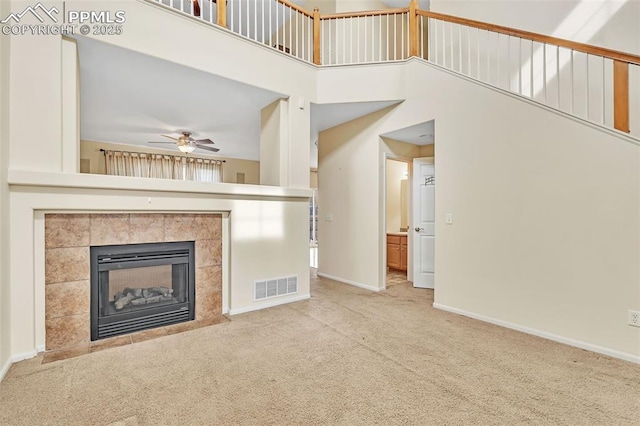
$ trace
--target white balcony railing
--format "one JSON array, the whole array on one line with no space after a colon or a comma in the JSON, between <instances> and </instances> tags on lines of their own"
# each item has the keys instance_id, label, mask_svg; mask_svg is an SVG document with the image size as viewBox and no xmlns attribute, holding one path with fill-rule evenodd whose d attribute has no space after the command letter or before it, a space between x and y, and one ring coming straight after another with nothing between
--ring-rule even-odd
<instances>
[{"instance_id":1,"label":"white balcony railing","mask_svg":"<svg viewBox=\"0 0 640 426\"><path fill-rule=\"evenodd\" d=\"M321 16L321 29L322 39L321 64L326 65L380 62L403 60L409 58L409 32L408 9L393 9L392 10L365 12L354 14L345 14L325 15Z\"/></svg>"}]
</instances>

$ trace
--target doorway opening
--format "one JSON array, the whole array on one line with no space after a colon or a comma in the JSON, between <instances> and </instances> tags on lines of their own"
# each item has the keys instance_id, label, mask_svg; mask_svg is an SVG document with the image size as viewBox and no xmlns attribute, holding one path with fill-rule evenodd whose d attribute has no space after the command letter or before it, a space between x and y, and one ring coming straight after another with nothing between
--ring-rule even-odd
<instances>
[{"instance_id":1,"label":"doorway opening","mask_svg":"<svg viewBox=\"0 0 640 426\"><path fill-rule=\"evenodd\" d=\"M384 287L396 284L401 281L415 287L426 288L433 288L434 276L435 238L435 174L434 170L435 138L435 120L431 120L398 129L380 135L381 143L384 186L382 185L380 196L385 200L380 206L381 217L380 228L381 253L379 275ZM400 164L406 164L406 172L402 169L402 184L398 183L396 168L400 168ZM394 204L406 208L402 212L394 211ZM401 196L406 203L398 201Z\"/></svg>"},{"instance_id":2,"label":"doorway opening","mask_svg":"<svg viewBox=\"0 0 640 426\"><path fill-rule=\"evenodd\" d=\"M309 229L310 263L310 268L318 268L318 239L317 235L318 225L318 183L317 168L312 168L310 176L310 184L312 191L312 197L310 198L309 213L310 211L309 217L310 225Z\"/></svg>"},{"instance_id":3,"label":"doorway opening","mask_svg":"<svg viewBox=\"0 0 640 426\"><path fill-rule=\"evenodd\" d=\"M385 161L385 193L385 230L386 252L386 278L385 282L387 287L407 281L408 259L408 234L410 211L410 182L409 178L410 166L409 160L387 157Z\"/></svg>"}]
</instances>

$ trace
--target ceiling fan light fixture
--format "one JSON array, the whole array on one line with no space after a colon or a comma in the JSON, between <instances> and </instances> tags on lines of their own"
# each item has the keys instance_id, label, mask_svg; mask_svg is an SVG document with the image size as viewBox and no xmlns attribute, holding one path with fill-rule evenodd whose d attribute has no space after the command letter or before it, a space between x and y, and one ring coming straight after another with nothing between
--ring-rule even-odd
<instances>
[{"instance_id":1,"label":"ceiling fan light fixture","mask_svg":"<svg viewBox=\"0 0 640 426\"><path fill-rule=\"evenodd\" d=\"M191 145L178 145L179 150L184 153L190 153L194 151L195 149L195 147Z\"/></svg>"}]
</instances>

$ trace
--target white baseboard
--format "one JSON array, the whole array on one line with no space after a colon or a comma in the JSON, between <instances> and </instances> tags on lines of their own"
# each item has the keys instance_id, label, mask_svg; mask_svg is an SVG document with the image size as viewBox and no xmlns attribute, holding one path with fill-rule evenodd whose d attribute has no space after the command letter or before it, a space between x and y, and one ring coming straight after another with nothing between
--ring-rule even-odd
<instances>
[{"instance_id":1,"label":"white baseboard","mask_svg":"<svg viewBox=\"0 0 640 426\"><path fill-rule=\"evenodd\" d=\"M14 355L11 359L12 363L18 362L23 360L33 358L37 356L38 355L38 351L37 350L33 350L22 354Z\"/></svg>"},{"instance_id":2,"label":"white baseboard","mask_svg":"<svg viewBox=\"0 0 640 426\"><path fill-rule=\"evenodd\" d=\"M371 291L376 292L382 291L384 289L353 281L346 279L333 276L323 273L317 273L318 276L336 281L347 284L351 285Z\"/></svg>"},{"instance_id":3,"label":"white baseboard","mask_svg":"<svg viewBox=\"0 0 640 426\"><path fill-rule=\"evenodd\" d=\"M44 346L46 345L38 345L36 348L37 353L40 353L45 352L46 347Z\"/></svg>"},{"instance_id":4,"label":"white baseboard","mask_svg":"<svg viewBox=\"0 0 640 426\"><path fill-rule=\"evenodd\" d=\"M640 364L640 356L607 348L554 334L547 332L496 319L489 317L440 304L434 303L432 307L442 310L461 315L514 330L533 335L564 344L609 356L630 362Z\"/></svg>"},{"instance_id":5,"label":"white baseboard","mask_svg":"<svg viewBox=\"0 0 640 426\"><path fill-rule=\"evenodd\" d=\"M267 302L236 309L230 309L229 312L230 315L235 315L268 308L299 301L305 300L310 298L310 294L302 295L290 298L278 299L274 299Z\"/></svg>"},{"instance_id":6,"label":"white baseboard","mask_svg":"<svg viewBox=\"0 0 640 426\"><path fill-rule=\"evenodd\" d=\"M13 362L11 358L9 358L0 370L0 383L4 378L5 376Z\"/></svg>"},{"instance_id":7,"label":"white baseboard","mask_svg":"<svg viewBox=\"0 0 640 426\"><path fill-rule=\"evenodd\" d=\"M9 358L6 362L2 367L0 371L0 381L2 381L12 364L23 360L32 358L38 355L38 351L36 350L31 351L21 354L15 355Z\"/></svg>"}]
</instances>

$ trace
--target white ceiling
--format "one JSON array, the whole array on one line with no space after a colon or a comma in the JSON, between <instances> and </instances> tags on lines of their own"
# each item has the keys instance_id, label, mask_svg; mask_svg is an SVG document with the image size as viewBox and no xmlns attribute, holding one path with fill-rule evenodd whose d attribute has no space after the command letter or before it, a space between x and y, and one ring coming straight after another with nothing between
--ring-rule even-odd
<instances>
[{"instance_id":1,"label":"white ceiling","mask_svg":"<svg viewBox=\"0 0 640 426\"><path fill-rule=\"evenodd\" d=\"M381 137L384 137L400 141L417 145L426 145L434 143L435 124L434 120L429 121L410 126L392 131L381 135Z\"/></svg>"},{"instance_id":2,"label":"white ceiling","mask_svg":"<svg viewBox=\"0 0 640 426\"><path fill-rule=\"evenodd\" d=\"M316 143L318 139L319 132L336 126L385 108L402 102L401 100L393 100L389 101L358 102L344 103L318 104L311 104L311 167L315 168L318 164L318 148Z\"/></svg>"},{"instance_id":3,"label":"white ceiling","mask_svg":"<svg viewBox=\"0 0 640 426\"><path fill-rule=\"evenodd\" d=\"M358 102L342 103L320 104L311 104L311 122L312 134L315 132L317 139L317 133L335 126L352 120L401 102L401 100L392 100L388 101Z\"/></svg>"}]
</instances>

